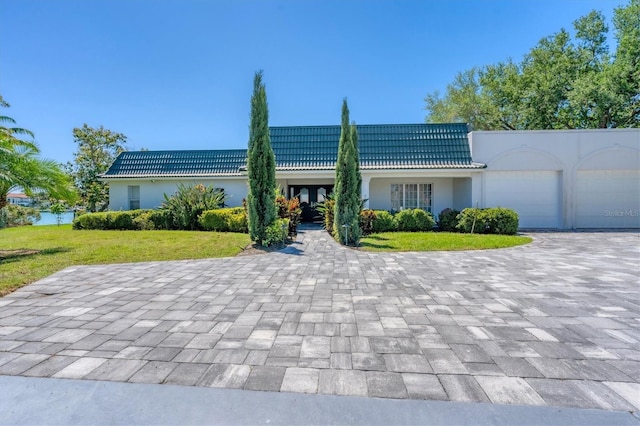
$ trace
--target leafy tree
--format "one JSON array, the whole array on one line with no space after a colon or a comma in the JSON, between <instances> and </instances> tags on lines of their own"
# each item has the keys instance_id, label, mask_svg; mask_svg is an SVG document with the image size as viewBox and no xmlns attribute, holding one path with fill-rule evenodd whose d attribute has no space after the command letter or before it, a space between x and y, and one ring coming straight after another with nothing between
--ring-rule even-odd
<instances>
[{"instance_id":1,"label":"leafy tree","mask_svg":"<svg viewBox=\"0 0 640 426\"><path fill-rule=\"evenodd\" d=\"M336 174L334 190L335 203L334 210L333 235L339 242L357 244L361 235L359 223L361 207L361 186L362 180L359 167L358 133L355 124L349 124L349 109L345 98L342 107L342 120L336 167ZM345 229L344 225L349 227Z\"/></svg>"},{"instance_id":2,"label":"leafy tree","mask_svg":"<svg viewBox=\"0 0 640 426\"><path fill-rule=\"evenodd\" d=\"M609 30L603 15L595 10L574 22L574 38L564 29L541 40L517 63L510 60L458 73L442 97L437 91L426 95L427 122L469 122L475 130L557 129L639 127L640 121L640 0L630 0L629 4L614 10L613 22L618 43L615 54L610 55L606 39Z\"/></svg>"},{"instance_id":3,"label":"leafy tree","mask_svg":"<svg viewBox=\"0 0 640 426\"><path fill-rule=\"evenodd\" d=\"M2 115L0 119L0 210L7 205L7 196L10 191L20 188L28 195L45 193L48 197L70 201L75 197L70 181L64 172L55 161L39 158L40 151L36 143L32 140L23 140L20 136L27 136L33 140L33 133L28 130L11 126L16 123L12 118ZM8 108L9 104L0 95L0 107ZM10 127L3 126L7 123Z\"/></svg>"},{"instance_id":4,"label":"leafy tree","mask_svg":"<svg viewBox=\"0 0 640 426\"><path fill-rule=\"evenodd\" d=\"M73 128L74 142L78 143L78 148L74 155L74 163L68 163L67 168L74 181L79 193L82 204L91 212L102 211L108 209L108 185L98 180L99 175L106 172L115 159L125 148L127 137L123 134L114 132L103 127L93 128L84 123L82 128Z\"/></svg>"},{"instance_id":5,"label":"leafy tree","mask_svg":"<svg viewBox=\"0 0 640 426\"><path fill-rule=\"evenodd\" d=\"M249 190L247 198L249 237L259 245L263 245L267 240L267 230L275 222L277 215L275 197L276 192L275 167L275 157L271 146L268 122L268 110L265 87L262 81L263 71L257 71L254 77L254 87L251 104L250 133L248 147L247 169L249 185Z\"/></svg>"}]
</instances>

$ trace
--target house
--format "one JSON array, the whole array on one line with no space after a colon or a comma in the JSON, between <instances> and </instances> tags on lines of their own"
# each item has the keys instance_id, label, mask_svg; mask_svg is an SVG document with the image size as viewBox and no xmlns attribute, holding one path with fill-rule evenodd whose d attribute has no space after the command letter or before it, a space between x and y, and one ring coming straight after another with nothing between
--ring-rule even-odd
<instances>
[{"instance_id":1,"label":"house","mask_svg":"<svg viewBox=\"0 0 640 426\"><path fill-rule=\"evenodd\" d=\"M501 206L515 209L519 214L521 228L573 229L578 228L640 228L640 129L610 129L602 130L469 132L466 124L358 125L363 197L367 208L393 210L420 207L437 214L445 208L461 209L473 206L486 207ZM247 195L246 150L153 151L123 152L100 178L109 184L111 210L159 207L163 200L163 194L174 194L179 183L212 185L224 189L230 206L240 206ZM270 127L271 140L276 159L276 180L288 197L298 196L303 206L304 220L314 220L314 204L322 201L333 189L340 126L324 126Z\"/></svg>"},{"instance_id":2,"label":"house","mask_svg":"<svg viewBox=\"0 0 640 426\"><path fill-rule=\"evenodd\" d=\"M33 203L33 199L25 194L23 193L8 193L7 196L7 200L8 204L12 204L27 207L31 206Z\"/></svg>"}]
</instances>

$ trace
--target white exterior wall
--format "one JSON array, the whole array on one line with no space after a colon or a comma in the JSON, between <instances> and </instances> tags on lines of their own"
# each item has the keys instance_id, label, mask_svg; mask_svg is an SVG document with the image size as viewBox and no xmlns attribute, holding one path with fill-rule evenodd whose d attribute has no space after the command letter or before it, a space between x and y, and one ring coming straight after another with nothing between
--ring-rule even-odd
<instances>
[{"instance_id":1,"label":"white exterior wall","mask_svg":"<svg viewBox=\"0 0 640 426\"><path fill-rule=\"evenodd\" d=\"M473 160L487 164L487 168L474 176L472 184L472 196L474 207L476 202L482 207L492 207L496 201L507 202L503 207L514 208L529 222L521 223L521 227L570 229L579 228L640 228L640 129L608 129L604 130L534 131L485 131L473 132L469 135ZM552 225L553 209L557 209L557 226Z\"/></svg>"},{"instance_id":2,"label":"white exterior wall","mask_svg":"<svg viewBox=\"0 0 640 426\"><path fill-rule=\"evenodd\" d=\"M109 210L129 210L129 202L128 187L131 185L136 185L140 187L140 208L145 209L149 209L158 208L164 200L164 194L171 195L177 191L178 184L191 185L202 184L206 186L212 186L224 189L227 196L226 204L231 207L235 207L242 206L242 199L246 198L248 191L246 179L242 177L237 178L215 179L186 179L182 180L170 179L125 179L109 180Z\"/></svg>"}]
</instances>

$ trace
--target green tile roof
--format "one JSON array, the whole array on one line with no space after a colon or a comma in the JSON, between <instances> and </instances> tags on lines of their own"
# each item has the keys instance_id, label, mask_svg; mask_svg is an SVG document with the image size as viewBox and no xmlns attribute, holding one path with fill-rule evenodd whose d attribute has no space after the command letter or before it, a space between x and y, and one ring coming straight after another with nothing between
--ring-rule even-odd
<instances>
[{"instance_id":1,"label":"green tile roof","mask_svg":"<svg viewBox=\"0 0 640 426\"><path fill-rule=\"evenodd\" d=\"M484 164L474 163L471 158L466 124L410 124L406 125L358 125L361 170L405 169L459 169L484 168ZM149 151L123 152L103 176L104 178L211 176L240 176L246 165L246 150L208 150L204 151ZM276 168L281 171L304 170L331 170L335 168L340 131L340 125L323 126L270 127L270 133L272 146L276 157Z\"/></svg>"}]
</instances>

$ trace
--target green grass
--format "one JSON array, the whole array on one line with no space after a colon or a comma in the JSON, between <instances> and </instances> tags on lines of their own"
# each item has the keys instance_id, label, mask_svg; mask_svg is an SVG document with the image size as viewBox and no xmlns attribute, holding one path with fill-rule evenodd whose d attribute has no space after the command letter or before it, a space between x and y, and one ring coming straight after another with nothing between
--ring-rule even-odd
<instances>
[{"instance_id":1,"label":"green grass","mask_svg":"<svg viewBox=\"0 0 640 426\"><path fill-rule=\"evenodd\" d=\"M531 237L503 235L490 235L437 232L414 233L406 232L395 232L393 233L382 233L370 235L361 239L361 247L367 251L443 251L492 249L509 247L526 244L532 241Z\"/></svg>"},{"instance_id":2,"label":"green grass","mask_svg":"<svg viewBox=\"0 0 640 426\"><path fill-rule=\"evenodd\" d=\"M209 258L234 256L251 242L247 234L187 231L112 231L72 230L70 225L28 226L4 229L0 229L0 296L69 266L80 265Z\"/></svg>"}]
</instances>

